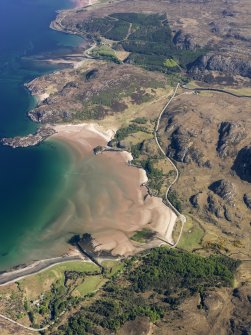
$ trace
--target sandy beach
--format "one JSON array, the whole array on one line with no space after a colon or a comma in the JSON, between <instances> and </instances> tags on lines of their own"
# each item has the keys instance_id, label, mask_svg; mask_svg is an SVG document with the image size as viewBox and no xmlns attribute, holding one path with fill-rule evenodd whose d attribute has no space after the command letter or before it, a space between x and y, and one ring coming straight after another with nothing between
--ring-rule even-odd
<instances>
[{"instance_id":1,"label":"sandy beach","mask_svg":"<svg viewBox=\"0 0 251 335\"><path fill-rule=\"evenodd\" d=\"M75 8L79 8L91 5L97 2L98 1L92 0L71 0L73 3L75 7Z\"/></svg>"},{"instance_id":2,"label":"sandy beach","mask_svg":"<svg viewBox=\"0 0 251 335\"><path fill-rule=\"evenodd\" d=\"M79 186L71 199L72 204L71 209L70 219L66 220L66 224L82 226L82 233L87 232L91 233L95 240L95 244L96 250L107 250L111 251L113 255L121 255L126 256L137 252L137 245L130 238L135 232L147 228L151 229L155 231L171 244L173 243L172 234L176 219L175 213L170 209L164 205L161 198L153 197L149 196L146 188L142 184L146 183L147 179L146 174L144 170L128 166L127 162L133 158L129 152L105 152L100 155L95 156L92 154L94 146L101 145L105 145L113 136L116 129L111 130L106 130L96 124L83 123L78 125L71 124L65 125L56 125L55 129L57 133L50 138L62 141L71 148L76 166L81 165L81 162L88 157L98 162L109 171L106 182L108 186L100 188L100 192L96 192L96 199L84 199L81 186ZM78 178L78 186L83 182L80 175ZM78 210L78 220L75 219L74 211ZM93 180L89 188L97 182L97 180ZM95 211L92 209L95 205Z\"/></svg>"}]
</instances>

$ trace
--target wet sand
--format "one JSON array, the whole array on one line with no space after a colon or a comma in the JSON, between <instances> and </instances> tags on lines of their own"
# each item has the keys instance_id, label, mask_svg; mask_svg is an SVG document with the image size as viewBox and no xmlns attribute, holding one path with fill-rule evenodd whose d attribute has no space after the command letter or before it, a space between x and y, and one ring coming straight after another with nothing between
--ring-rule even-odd
<instances>
[{"instance_id":1,"label":"wet sand","mask_svg":"<svg viewBox=\"0 0 251 335\"><path fill-rule=\"evenodd\" d=\"M69 181L71 190L68 195L67 205L52 226L60 231L69 230L75 233L91 233L95 240L96 250L106 250L111 251L113 255L121 255L126 256L137 252L137 246L129 239L135 232L144 228L149 228L157 232L172 245L172 232L176 219L175 213L164 205L161 199L149 196L146 187L141 185L147 180L144 170L128 166L127 162L133 158L126 152L105 152L97 156L93 155L93 148L98 145L104 145L111 139L115 130L106 131L94 124L82 124L80 125L58 125L54 127L57 132L50 139L64 142L72 153L73 167Z\"/></svg>"},{"instance_id":2,"label":"wet sand","mask_svg":"<svg viewBox=\"0 0 251 335\"><path fill-rule=\"evenodd\" d=\"M92 0L71 0L73 3L75 8L79 8L91 5L97 2L98 1Z\"/></svg>"}]
</instances>

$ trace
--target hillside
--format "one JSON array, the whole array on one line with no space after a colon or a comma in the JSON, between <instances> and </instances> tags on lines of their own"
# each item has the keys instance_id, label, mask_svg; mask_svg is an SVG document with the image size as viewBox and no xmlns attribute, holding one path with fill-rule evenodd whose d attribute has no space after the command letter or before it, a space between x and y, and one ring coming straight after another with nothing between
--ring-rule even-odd
<instances>
[{"instance_id":1,"label":"hillside","mask_svg":"<svg viewBox=\"0 0 251 335\"><path fill-rule=\"evenodd\" d=\"M49 133L51 124L92 122L108 130L115 130L113 138L106 145L93 148L96 155L107 151L127 151L132 153L134 159L128 164L145 170L148 178L144 200L159 196L166 206L171 205L187 219L183 227L179 216L171 233L173 240L179 242L176 248L151 229L152 220L147 226L128 237L143 252L126 258L112 258L106 249L97 254L92 237L88 235L91 253L91 259L95 264L81 263L56 267L4 287L0 287L0 312L27 326L50 326L40 334L51 335L208 335L245 335L251 333L250 314L251 295L250 241L251 211L251 69L250 54L251 40L251 1L195 0L142 1L123 0L98 3L92 6L59 12L51 27L58 30L86 37L90 45L83 55L83 60L67 69L42 76L26 84L32 94L40 98L39 103L28 115L33 121L42 124L43 133ZM1 319L0 323L7 335L14 333L23 334L21 329ZM76 236L84 246L84 237ZM23 141L18 137L17 145Z\"/></svg>"}]
</instances>

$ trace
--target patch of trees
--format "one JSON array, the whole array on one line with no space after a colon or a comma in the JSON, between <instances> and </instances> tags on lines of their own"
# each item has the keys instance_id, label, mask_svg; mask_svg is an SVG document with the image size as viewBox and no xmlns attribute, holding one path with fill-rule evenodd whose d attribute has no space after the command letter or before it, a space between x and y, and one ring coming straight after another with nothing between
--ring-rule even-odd
<instances>
[{"instance_id":1,"label":"patch of trees","mask_svg":"<svg viewBox=\"0 0 251 335\"><path fill-rule=\"evenodd\" d=\"M138 117L134 119L133 118L132 122L140 124L146 124L147 122L147 118L145 117Z\"/></svg>"},{"instance_id":2,"label":"patch of trees","mask_svg":"<svg viewBox=\"0 0 251 335\"><path fill-rule=\"evenodd\" d=\"M149 158L146 160L140 161L140 163L143 169L146 171L148 179L148 185L150 189L160 192L163 182L163 176L164 178L163 171L159 169L154 167L154 160L153 160Z\"/></svg>"},{"instance_id":3,"label":"patch of trees","mask_svg":"<svg viewBox=\"0 0 251 335\"><path fill-rule=\"evenodd\" d=\"M143 67L151 71L157 71L169 74L171 73L175 73L177 69L175 68L168 68L164 65L165 59L166 61L166 56L154 55L150 55L137 53L133 53L127 58L126 62L132 64L138 65Z\"/></svg>"},{"instance_id":4,"label":"patch of trees","mask_svg":"<svg viewBox=\"0 0 251 335\"><path fill-rule=\"evenodd\" d=\"M172 250L168 250L163 248L159 248L151 251L147 256L143 257L141 265L129 274L129 278L132 285L136 292L144 292L155 288L165 291L166 295L176 292L180 289L185 289L192 293L212 287L229 286L233 285L234 273L239 263L232 259L220 255L205 257L205 258L198 255Z\"/></svg>"},{"instance_id":5,"label":"patch of trees","mask_svg":"<svg viewBox=\"0 0 251 335\"><path fill-rule=\"evenodd\" d=\"M114 139L117 141L120 141L124 139L129 135L135 133L139 131L145 131L145 129L143 127L139 126L136 124L131 124L127 127L121 128L116 132Z\"/></svg>"},{"instance_id":6,"label":"patch of trees","mask_svg":"<svg viewBox=\"0 0 251 335\"><path fill-rule=\"evenodd\" d=\"M172 205L180 212L182 211L182 203L179 199L177 193L174 191L170 191L168 194L168 198Z\"/></svg>"},{"instance_id":7,"label":"patch of trees","mask_svg":"<svg viewBox=\"0 0 251 335\"><path fill-rule=\"evenodd\" d=\"M193 62L200 56L205 54L206 50L201 49L193 50L182 50L176 47L173 41L173 36L165 15L136 13L115 13L111 15L103 18L93 18L78 27L80 30L102 36L120 43L118 44L131 54L126 61L146 68L150 70L155 70L167 73L176 73L180 72L180 66L165 66L166 59L172 59L183 68L186 68L189 64Z\"/></svg>"},{"instance_id":8,"label":"patch of trees","mask_svg":"<svg viewBox=\"0 0 251 335\"><path fill-rule=\"evenodd\" d=\"M155 14L132 13L115 13L111 15L110 16L120 20L126 21L132 23L136 25L151 26L160 26L162 25L162 21L166 20L166 16L165 15Z\"/></svg>"},{"instance_id":9,"label":"patch of trees","mask_svg":"<svg viewBox=\"0 0 251 335\"><path fill-rule=\"evenodd\" d=\"M184 298L197 292L201 293L208 288L223 286L230 286L233 281L235 271L238 265L238 261L222 256L216 256L204 257L175 250L171 250L164 248L157 248L147 252L142 256L135 256L125 262L125 271L112 279L107 283L103 289L99 299L95 299L88 305L83 307L79 312L72 316L66 325L62 329L62 334L71 335L100 334L105 329L113 332L119 329L127 320L133 320L138 316L148 316L153 323L163 317L165 312L169 308L174 308L185 299Z\"/></svg>"},{"instance_id":10,"label":"patch of trees","mask_svg":"<svg viewBox=\"0 0 251 335\"><path fill-rule=\"evenodd\" d=\"M104 36L105 38L110 39L115 41L119 41L124 39L127 36L130 25L130 23L122 21L115 21L113 26L111 30L107 31Z\"/></svg>"},{"instance_id":11,"label":"patch of trees","mask_svg":"<svg viewBox=\"0 0 251 335\"><path fill-rule=\"evenodd\" d=\"M130 150L133 157L135 159L139 158L139 157L141 153L142 143L138 143L136 144L131 146L131 150Z\"/></svg>"}]
</instances>

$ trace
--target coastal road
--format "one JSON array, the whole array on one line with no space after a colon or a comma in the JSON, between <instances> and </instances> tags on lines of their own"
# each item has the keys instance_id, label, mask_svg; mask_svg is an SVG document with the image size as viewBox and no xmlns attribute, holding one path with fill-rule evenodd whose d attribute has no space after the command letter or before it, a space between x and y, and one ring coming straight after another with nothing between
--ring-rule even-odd
<instances>
[{"instance_id":1,"label":"coastal road","mask_svg":"<svg viewBox=\"0 0 251 335\"><path fill-rule=\"evenodd\" d=\"M178 83L175 89L173 94L167 103L164 107L159 115L154 132L154 135L156 143L159 149L171 165L175 171L176 174L174 179L170 184L167 189L165 195L166 202L169 207L174 211L178 218L178 220L180 220L182 225L181 228L177 241L172 245L173 248L177 246L179 242L182 235L183 229L186 222L186 217L175 208L169 200L168 198L168 194L171 188L177 181L179 177L179 172L176 166L171 159L167 156L165 152L161 146L158 139L158 132L161 119L164 113L169 105L175 97L177 93L178 88L180 87L180 83Z\"/></svg>"},{"instance_id":2,"label":"coastal road","mask_svg":"<svg viewBox=\"0 0 251 335\"><path fill-rule=\"evenodd\" d=\"M0 275L0 286L4 286L22 279L35 274L39 273L48 269L58 264L74 261L89 261L83 257L79 255L80 256L65 256L48 259L38 261L22 269L20 269L4 273Z\"/></svg>"},{"instance_id":3,"label":"coastal road","mask_svg":"<svg viewBox=\"0 0 251 335\"><path fill-rule=\"evenodd\" d=\"M177 210L168 199L168 194L171 188L177 181L179 177L179 172L176 166L173 162L169 157L167 157L165 152L161 146L158 139L158 132L161 119L164 113L169 105L173 100L176 96L178 88L181 87L186 90L191 92L186 92L192 94L196 92L204 91L208 91L228 94L228 95L239 98L251 98L251 96L245 95L239 95L222 89L208 88L203 88L199 87L193 88L187 88L184 84L184 86L179 83L178 83L175 89L173 94L167 103L164 107L159 115L156 125L154 133L155 140L158 147L161 152L166 158L169 162L175 171L176 175L173 181L171 182L166 191L165 197L167 205L174 211L181 223L182 224L180 232L176 242L171 246L175 248L178 244L182 235L183 229L186 222L186 217ZM169 242L164 239L165 238L159 237L160 240L169 244ZM181 93L184 94L186 93Z\"/></svg>"}]
</instances>

